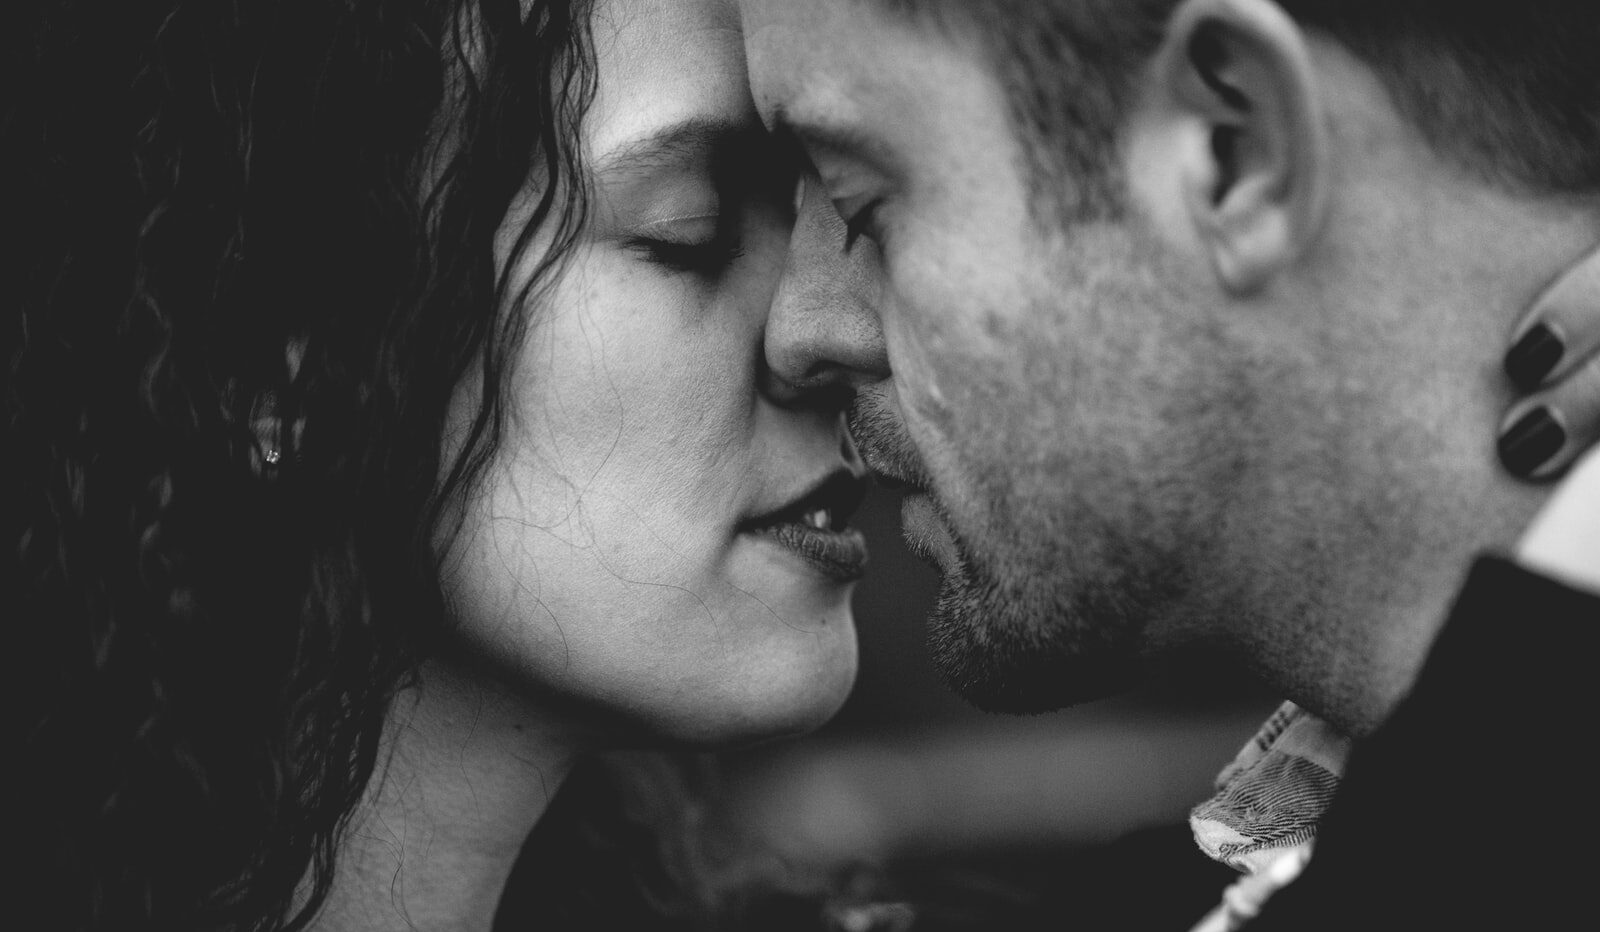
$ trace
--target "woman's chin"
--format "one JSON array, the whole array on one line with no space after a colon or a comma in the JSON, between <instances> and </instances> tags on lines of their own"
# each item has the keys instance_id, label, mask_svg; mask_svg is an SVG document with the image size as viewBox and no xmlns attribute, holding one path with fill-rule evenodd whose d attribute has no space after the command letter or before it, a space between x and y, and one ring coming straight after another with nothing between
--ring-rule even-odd
<instances>
[{"instance_id":1,"label":"woman's chin","mask_svg":"<svg viewBox=\"0 0 1600 932\"><path fill-rule=\"evenodd\" d=\"M668 736L667 745L703 750L730 750L801 737L821 728L837 714L849 694L848 688L832 693L815 693L797 701L775 702L757 699L739 710L720 718L709 717L686 723L682 730Z\"/></svg>"},{"instance_id":2,"label":"woman's chin","mask_svg":"<svg viewBox=\"0 0 1600 932\"><path fill-rule=\"evenodd\" d=\"M792 629L779 641L745 652L742 662L730 659L717 683L703 683L687 692L693 699L678 708L670 721L659 722L670 741L700 748L735 747L806 734L824 725L840 710L852 691L858 670L858 653L851 616L847 610L808 631Z\"/></svg>"}]
</instances>

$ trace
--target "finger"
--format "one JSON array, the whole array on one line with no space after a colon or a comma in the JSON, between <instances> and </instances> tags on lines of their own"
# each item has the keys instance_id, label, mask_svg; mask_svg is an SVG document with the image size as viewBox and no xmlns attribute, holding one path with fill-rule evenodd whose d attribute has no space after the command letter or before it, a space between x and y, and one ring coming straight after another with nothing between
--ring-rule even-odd
<instances>
[{"instance_id":1,"label":"finger","mask_svg":"<svg viewBox=\"0 0 1600 932\"><path fill-rule=\"evenodd\" d=\"M1503 419L1497 448L1503 465L1518 477L1540 480L1556 477L1579 455L1600 439L1600 353L1592 353L1573 365L1558 382L1517 402Z\"/></svg>"},{"instance_id":2,"label":"finger","mask_svg":"<svg viewBox=\"0 0 1600 932\"><path fill-rule=\"evenodd\" d=\"M1583 455L1562 481L1517 545L1516 556L1523 564L1554 578L1600 591L1600 452L1591 450Z\"/></svg>"},{"instance_id":3,"label":"finger","mask_svg":"<svg viewBox=\"0 0 1600 932\"><path fill-rule=\"evenodd\" d=\"M1503 359L1504 370L1514 383L1525 390L1560 381L1600 347L1600 250L1571 266L1541 293L1513 329L1510 349Z\"/></svg>"}]
</instances>

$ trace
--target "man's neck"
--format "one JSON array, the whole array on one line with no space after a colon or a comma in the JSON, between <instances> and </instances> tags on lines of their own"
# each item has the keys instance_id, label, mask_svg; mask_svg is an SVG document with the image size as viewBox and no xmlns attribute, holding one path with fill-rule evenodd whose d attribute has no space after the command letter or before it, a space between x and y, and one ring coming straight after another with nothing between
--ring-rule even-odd
<instances>
[{"instance_id":1,"label":"man's neck","mask_svg":"<svg viewBox=\"0 0 1600 932\"><path fill-rule=\"evenodd\" d=\"M1353 388L1335 394L1331 403L1346 414L1341 431L1322 440L1356 466L1343 493L1335 481L1305 510L1324 514L1320 550L1325 576L1279 634L1284 694L1357 738L1379 725L1408 693L1472 560L1481 553L1509 551L1548 493L1548 488L1515 479L1500 466L1495 453L1496 428L1517 392L1500 370L1514 324L1547 285L1600 244L1600 223L1593 212L1484 190L1456 179L1413 182L1411 211L1350 231L1355 261L1329 277L1333 311L1359 323L1332 357L1349 361L1338 377ZM1425 193L1415 189L1428 183L1441 189ZM1373 256L1387 242L1391 256Z\"/></svg>"}]
</instances>

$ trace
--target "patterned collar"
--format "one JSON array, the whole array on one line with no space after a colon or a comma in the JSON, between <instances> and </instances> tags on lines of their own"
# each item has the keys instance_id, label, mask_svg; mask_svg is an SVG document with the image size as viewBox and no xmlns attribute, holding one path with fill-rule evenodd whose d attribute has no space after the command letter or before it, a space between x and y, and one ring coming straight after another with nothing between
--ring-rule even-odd
<instances>
[{"instance_id":1,"label":"patterned collar","mask_svg":"<svg viewBox=\"0 0 1600 932\"><path fill-rule=\"evenodd\" d=\"M1249 920L1273 893L1293 880L1309 860L1319 821L1336 792L1351 745L1350 739L1293 703L1284 702L1216 779L1217 794L1191 811L1190 822L1197 843L1207 855L1239 870L1246 875L1224 891L1222 902L1195 927L1193 932L1232 932Z\"/></svg>"}]
</instances>

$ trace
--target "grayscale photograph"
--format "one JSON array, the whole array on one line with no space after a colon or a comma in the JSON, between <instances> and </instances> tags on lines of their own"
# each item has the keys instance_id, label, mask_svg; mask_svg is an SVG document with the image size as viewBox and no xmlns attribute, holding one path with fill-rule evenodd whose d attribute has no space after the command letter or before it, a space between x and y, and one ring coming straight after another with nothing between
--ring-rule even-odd
<instances>
[{"instance_id":1,"label":"grayscale photograph","mask_svg":"<svg viewBox=\"0 0 1600 932\"><path fill-rule=\"evenodd\" d=\"M1570 929L1592 910L1600 822L1584 746L1600 649L1600 158L1600 5L1590 0L21 0L3 28L3 364L0 602L20 701L8 930L47 932L1387 932Z\"/></svg>"}]
</instances>

